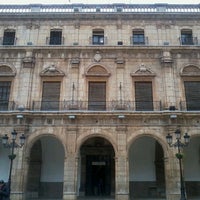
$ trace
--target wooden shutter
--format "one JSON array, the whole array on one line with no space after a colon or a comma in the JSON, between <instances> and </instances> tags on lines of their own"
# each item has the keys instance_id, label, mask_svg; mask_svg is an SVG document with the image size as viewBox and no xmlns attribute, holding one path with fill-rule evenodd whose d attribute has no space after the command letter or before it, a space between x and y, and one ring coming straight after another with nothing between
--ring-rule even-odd
<instances>
[{"instance_id":1,"label":"wooden shutter","mask_svg":"<svg viewBox=\"0 0 200 200\"><path fill-rule=\"evenodd\" d=\"M1 112L3 110L8 110L9 103L9 99L10 93L11 82L6 81L2 81L1 83L0 81L0 108Z\"/></svg>"},{"instance_id":2,"label":"wooden shutter","mask_svg":"<svg viewBox=\"0 0 200 200\"><path fill-rule=\"evenodd\" d=\"M60 92L60 84L61 86L60 82L43 82L43 86L42 103L42 110L59 110L59 106Z\"/></svg>"},{"instance_id":3,"label":"wooden shutter","mask_svg":"<svg viewBox=\"0 0 200 200\"><path fill-rule=\"evenodd\" d=\"M88 101L88 109L91 110L105 110L106 108L106 82L89 82L89 92L88 96L89 94Z\"/></svg>"},{"instance_id":4,"label":"wooden shutter","mask_svg":"<svg viewBox=\"0 0 200 200\"><path fill-rule=\"evenodd\" d=\"M153 110L153 104L152 87L152 82L135 82L135 96L136 106L136 110L141 111L149 111Z\"/></svg>"},{"instance_id":5,"label":"wooden shutter","mask_svg":"<svg viewBox=\"0 0 200 200\"><path fill-rule=\"evenodd\" d=\"M187 110L200 110L200 81L185 81L184 84L185 90L186 102Z\"/></svg>"}]
</instances>

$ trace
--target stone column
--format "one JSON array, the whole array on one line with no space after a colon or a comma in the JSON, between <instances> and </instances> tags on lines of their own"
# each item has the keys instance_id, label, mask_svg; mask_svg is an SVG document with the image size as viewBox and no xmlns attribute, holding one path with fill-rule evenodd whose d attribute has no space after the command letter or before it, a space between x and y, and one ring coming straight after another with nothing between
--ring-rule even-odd
<instances>
[{"instance_id":1,"label":"stone column","mask_svg":"<svg viewBox=\"0 0 200 200\"><path fill-rule=\"evenodd\" d=\"M63 193L63 200L76 200L77 196L77 176L78 164L78 160L76 157L76 128L74 127L67 129L67 150L68 148L67 154L65 160L64 174Z\"/></svg>"},{"instance_id":2,"label":"stone column","mask_svg":"<svg viewBox=\"0 0 200 200\"><path fill-rule=\"evenodd\" d=\"M118 200L128 200L129 198L129 186L128 182L129 178L128 167L126 147L126 126L121 126L117 127L117 139L118 149L118 153L116 156L116 163L115 161L116 169L116 192L115 199Z\"/></svg>"}]
</instances>

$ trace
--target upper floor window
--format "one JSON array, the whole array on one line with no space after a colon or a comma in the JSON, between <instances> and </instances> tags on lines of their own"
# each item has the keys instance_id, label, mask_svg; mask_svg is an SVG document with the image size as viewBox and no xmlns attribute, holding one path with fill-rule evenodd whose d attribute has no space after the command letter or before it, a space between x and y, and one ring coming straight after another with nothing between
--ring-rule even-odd
<instances>
[{"instance_id":1,"label":"upper floor window","mask_svg":"<svg viewBox=\"0 0 200 200\"><path fill-rule=\"evenodd\" d=\"M3 45L15 45L16 38L15 37L15 30L5 30L4 32L3 41Z\"/></svg>"},{"instance_id":2,"label":"upper floor window","mask_svg":"<svg viewBox=\"0 0 200 200\"><path fill-rule=\"evenodd\" d=\"M42 99L41 110L59 110L60 91L61 83L60 81L56 82L43 81L45 82L43 82Z\"/></svg>"},{"instance_id":3,"label":"upper floor window","mask_svg":"<svg viewBox=\"0 0 200 200\"><path fill-rule=\"evenodd\" d=\"M9 102L10 91L11 83L10 81L0 81L0 108L1 112L3 110L8 110Z\"/></svg>"},{"instance_id":4,"label":"upper floor window","mask_svg":"<svg viewBox=\"0 0 200 200\"><path fill-rule=\"evenodd\" d=\"M199 100L200 94L200 81L184 81L185 92L186 104L187 110L200 110L200 98Z\"/></svg>"},{"instance_id":5,"label":"upper floor window","mask_svg":"<svg viewBox=\"0 0 200 200\"><path fill-rule=\"evenodd\" d=\"M50 45L59 45L63 44L62 30L51 30L50 33L50 38L48 38L48 42L46 42Z\"/></svg>"},{"instance_id":6,"label":"upper floor window","mask_svg":"<svg viewBox=\"0 0 200 200\"><path fill-rule=\"evenodd\" d=\"M145 41L144 30L133 30L132 37L132 44L137 45L144 45L145 43Z\"/></svg>"},{"instance_id":7,"label":"upper floor window","mask_svg":"<svg viewBox=\"0 0 200 200\"><path fill-rule=\"evenodd\" d=\"M181 101L180 103L181 109L188 110L188 111L193 110L199 111L200 109L200 72L200 68L196 66L192 65L187 65L189 66L184 67L180 75L182 75L181 76L183 80L185 97L185 101Z\"/></svg>"},{"instance_id":8,"label":"upper floor window","mask_svg":"<svg viewBox=\"0 0 200 200\"><path fill-rule=\"evenodd\" d=\"M136 110L139 111L152 111L153 109L153 101L152 86L152 82L148 81L149 82L144 82L136 81L135 84L135 102Z\"/></svg>"},{"instance_id":9,"label":"upper floor window","mask_svg":"<svg viewBox=\"0 0 200 200\"><path fill-rule=\"evenodd\" d=\"M196 38L193 37L192 30L183 29L182 31L181 29L181 36L180 41L182 45L193 45L197 42L195 42Z\"/></svg>"},{"instance_id":10,"label":"upper floor window","mask_svg":"<svg viewBox=\"0 0 200 200\"><path fill-rule=\"evenodd\" d=\"M88 109L91 110L106 110L106 82L94 82L90 81L89 84L88 101Z\"/></svg>"},{"instance_id":11,"label":"upper floor window","mask_svg":"<svg viewBox=\"0 0 200 200\"><path fill-rule=\"evenodd\" d=\"M104 30L93 30L92 40L92 44L95 45L104 45L105 41L104 32Z\"/></svg>"}]
</instances>

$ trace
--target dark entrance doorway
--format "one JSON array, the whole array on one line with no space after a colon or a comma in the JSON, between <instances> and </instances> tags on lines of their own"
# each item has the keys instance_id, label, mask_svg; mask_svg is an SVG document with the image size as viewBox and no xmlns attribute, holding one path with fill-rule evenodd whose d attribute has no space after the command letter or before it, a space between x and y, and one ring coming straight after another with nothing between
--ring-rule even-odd
<instances>
[{"instance_id":1,"label":"dark entrance doorway","mask_svg":"<svg viewBox=\"0 0 200 200\"><path fill-rule=\"evenodd\" d=\"M114 194L115 180L115 172L114 155L114 151L111 145L108 141L104 139L99 137L95 137L95 138L90 139L83 144L81 148L81 167L80 188L79 192L80 196L99 196L97 197L111 196Z\"/></svg>"},{"instance_id":2,"label":"dark entrance doorway","mask_svg":"<svg viewBox=\"0 0 200 200\"><path fill-rule=\"evenodd\" d=\"M88 155L86 159L86 195L89 196L108 196L110 195L111 181L111 170L110 155Z\"/></svg>"}]
</instances>

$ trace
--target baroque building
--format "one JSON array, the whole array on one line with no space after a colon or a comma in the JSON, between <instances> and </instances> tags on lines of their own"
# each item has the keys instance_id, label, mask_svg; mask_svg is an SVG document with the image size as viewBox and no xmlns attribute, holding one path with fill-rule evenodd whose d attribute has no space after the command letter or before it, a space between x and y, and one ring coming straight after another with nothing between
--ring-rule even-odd
<instances>
[{"instance_id":1,"label":"baroque building","mask_svg":"<svg viewBox=\"0 0 200 200\"><path fill-rule=\"evenodd\" d=\"M176 158L177 148L170 148L165 137L179 129L182 135L187 132L191 136L189 145L183 149L183 158L182 163L186 194L189 199L199 199L200 195L200 61L200 5L171 5L165 4L143 5L122 4L94 5L75 4L67 5L34 5L0 5L0 136L9 135L14 129L19 135L24 133L26 138L25 145L21 148L15 148L16 157L13 161L11 188L11 200L52 199L72 200L103 197L118 200L131 200L144 198L174 200L180 199L180 171L178 159ZM0 143L0 179L8 180L10 162L8 158L9 150Z\"/></svg>"}]
</instances>

